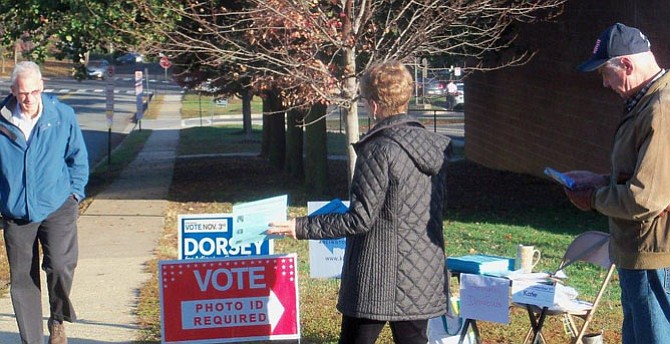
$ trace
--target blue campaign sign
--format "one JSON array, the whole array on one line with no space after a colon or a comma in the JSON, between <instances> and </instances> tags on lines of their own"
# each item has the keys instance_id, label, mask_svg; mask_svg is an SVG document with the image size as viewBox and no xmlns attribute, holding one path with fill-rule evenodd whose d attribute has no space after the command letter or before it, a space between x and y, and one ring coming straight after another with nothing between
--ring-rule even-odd
<instances>
[{"instance_id":1,"label":"blue campaign sign","mask_svg":"<svg viewBox=\"0 0 670 344\"><path fill-rule=\"evenodd\" d=\"M232 214L196 214L192 215L179 215L178 220L178 255L179 259L198 259L221 258L239 256L245 256L268 255L273 253L273 246L271 241L267 240L263 241L251 242L239 245L232 245L231 240L233 233L234 223Z\"/></svg>"},{"instance_id":2,"label":"blue campaign sign","mask_svg":"<svg viewBox=\"0 0 670 344\"><path fill-rule=\"evenodd\" d=\"M342 269L345 247L346 249L346 238L338 239L310 240L309 246L310 278L340 278ZM309 216L337 213L344 213L348 211L349 201L344 202L338 199L334 199L329 202L308 202L308 212Z\"/></svg>"},{"instance_id":3,"label":"blue campaign sign","mask_svg":"<svg viewBox=\"0 0 670 344\"><path fill-rule=\"evenodd\" d=\"M346 247L346 240L344 239L339 239L331 240L323 239L325 240L321 240L321 244L333 255L335 254L335 249L338 249L344 251Z\"/></svg>"}]
</instances>

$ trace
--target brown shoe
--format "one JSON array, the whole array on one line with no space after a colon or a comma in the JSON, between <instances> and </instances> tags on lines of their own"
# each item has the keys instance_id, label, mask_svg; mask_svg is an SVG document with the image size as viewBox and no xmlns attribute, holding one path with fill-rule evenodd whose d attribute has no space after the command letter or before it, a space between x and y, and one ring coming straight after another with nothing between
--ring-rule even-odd
<instances>
[{"instance_id":1,"label":"brown shoe","mask_svg":"<svg viewBox=\"0 0 670 344\"><path fill-rule=\"evenodd\" d=\"M49 319L47 324L48 328L50 334L48 342L50 344L67 344L68 342L65 331L65 327L63 323Z\"/></svg>"}]
</instances>

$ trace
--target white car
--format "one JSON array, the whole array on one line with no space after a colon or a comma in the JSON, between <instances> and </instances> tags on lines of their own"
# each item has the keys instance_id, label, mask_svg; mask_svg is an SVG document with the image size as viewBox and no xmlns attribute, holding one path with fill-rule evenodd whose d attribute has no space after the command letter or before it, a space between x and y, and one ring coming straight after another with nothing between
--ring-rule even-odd
<instances>
[{"instance_id":1,"label":"white car","mask_svg":"<svg viewBox=\"0 0 670 344\"><path fill-rule=\"evenodd\" d=\"M87 75L88 79L106 79L107 68L109 67L109 62L106 60L94 60L89 62L86 67Z\"/></svg>"},{"instance_id":2,"label":"white car","mask_svg":"<svg viewBox=\"0 0 670 344\"><path fill-rule=\"evenodd\" d=\"M463 111L464 101L464 85L461 81L456 83L457 89L457 91L454 98L454 104L451 104L450 110L451 109L457 111ZM450 96L451 95L447 94L446 100L448 104L450 100L450 98L449 100Z\"/></svg>"},{"instance_id":3,"label":"white car","mask_svg":"<svg viewBox=\"0 0 670 344\"><path fill-rule=\"evenodd\" d=\"M456 83L458 91L457 90L456 101L454 108L456 108L462 110L464 102L464 84L461 82L457 83Z\"/></svg>"},{"instance_id":4,"label":"white car","mask_svg":"<svg viewBox=\"0 0 670 344\"><path fill-rule=\"evenodd\" d=\"M117 60L115 60L117 64L130 64L139 63L143 62L144 58L144 56L138 53L134 52L130 52L120 56L115 59Z\"/></svg>"}]
</instances>

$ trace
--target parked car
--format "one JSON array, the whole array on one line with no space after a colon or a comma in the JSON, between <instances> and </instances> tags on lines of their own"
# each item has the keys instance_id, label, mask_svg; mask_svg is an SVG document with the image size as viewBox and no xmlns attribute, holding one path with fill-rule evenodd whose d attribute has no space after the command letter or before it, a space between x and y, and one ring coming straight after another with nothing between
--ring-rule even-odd
<instances>
[{"instance_id":1,"label":"parked car","mask_svg":"<svg viewBox=\"0 0 670 344\"><path fill-rule=\"evenodd\" d=\"M109 66L109 62L106 60L93 60L88 63L86 67L87 75L88 79L106 79L107 69Z\"/></svg>"},{"instance_id":2,"label":"parked car","mask_svg":"<svg viewBox=\"0 0 670 344\"><path fill-rule=\"evenodd\" d=\"M456 83L457 88L457 92L455 96L454 103L452 106L452 109L458 111L463 111L464 103L464 83L460 82ZM449 102L449 98L447 96L447 103Z\"/></svg>"},{"instance_id":3,"label":"parked car","mask_svg":"<svg viewBox=\"0 0 670 344\"><path fill-rule=\"evenodd\" d=\"M454 109L461 111L463 111L463 106L465 103L465 86L462 82L458 82L457 81L456 86L458 89L458 93L456 93L456 104L454 104Z\"/></svg>"},{"instance_id":4,"label":"parked car","mask_svg":"<svg viewBox=\"0 0 670 344\"><path fill-rule=\"evenodd\" d=\"M145 57L141 54L134 52L130 52L117 57L115 60L117 64L130 64L139 63L143 62L144 58Z\"/></svg>"},{"instance_id":5,"label":"parked car","mask_svg":"<svg viewBox=\"0 0 670 344\"><path fill-rule=\"evenodd\" d=\"M213 81L212 79L208 79L197 85L195 89L206 93L214 94L220 91L222 89L218 86L212 85Z\"/></svg>"},{"instance_id":6,"label":"parked car","mask_svg":"<svg viewBox=\"0 0 670 344\"><path fill-rule=\"evenodd\" d=\"M446 83L443 82L436 79L431 79L433 80L428 80L424 85L424 91L423 95L426 96L444 96L446 91Z\"/></svg>"}]
</instances>

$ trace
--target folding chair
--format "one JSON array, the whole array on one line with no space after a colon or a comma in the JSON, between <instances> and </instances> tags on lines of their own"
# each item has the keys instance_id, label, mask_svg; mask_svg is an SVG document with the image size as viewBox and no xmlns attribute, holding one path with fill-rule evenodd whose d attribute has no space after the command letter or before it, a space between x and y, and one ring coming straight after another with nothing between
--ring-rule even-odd
<instances>
[{"instance_id":1,"label":"folding chair","mask_svg":"<svg viewBox=\"0 0 670 344\"><path fill-rule=\"evenodd\" d=\"M526 344L533 333L533 343L537 343L540 338L546 343L541 333L543 323L546 316L566 316L574 340L570 343L577 344L582 343L582 339L586 332L612 276L616 266L610 261L609 252L609 234L596 231L588 231L577 236L568 247L556 272L563 270L567 266L579 261L586 262L599 266L607 270L606 276L602 281L597 295L592 303L587 303L583 310L573 310L555 309L551 307L542 308L538 306L527 304L514 304L514 306L527 309L531 323L531 327L529 330L523 343ZM578 328L574 318L581 318L583 322L581 328Z\"/></svg>"}]
</instances>

